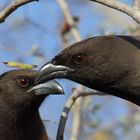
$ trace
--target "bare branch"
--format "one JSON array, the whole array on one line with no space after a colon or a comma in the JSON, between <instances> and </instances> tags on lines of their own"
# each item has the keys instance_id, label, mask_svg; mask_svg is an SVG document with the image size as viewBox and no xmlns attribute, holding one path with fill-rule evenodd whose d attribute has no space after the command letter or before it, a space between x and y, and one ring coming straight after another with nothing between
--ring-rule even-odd
<instances>
[{"instance_id":1,"label":"bare branch","mask_svg":"<svg viewBox=\"0 0 140 140\"><path fill-rule=\"evenodd\" d=\"M134 8L137 10L140 10L140 0L135 0L134 4Z\"/></svg>"},{"instance_id":2,"label":"bare branch","mask_svg":"<svg viewBox=\"0 0 140 140\"><path fill-rule=\"evenodd\" d=\"M30 3L34 1L40 1L38 0L16 0L12 3L10 4L12 5L7 6L0 14L0 23L4 22L7 17L17 9L22 6L26 4Z\"/></svg>"},{"instance_id":3,"label":"bare branch","mask_svg":"<svg viewBox=\"0 0 140 140\"><path fill-rule=\"evenodd\" d=\"M73 93L68 99L65 105L61 114L61 115L58 128L57 136L56 140L63 140L64 138L64 133L66 122L68 118L69 113L76 100L80 97L83 97L91 95L108 95L106 94L105 93L94 90L93 90L89 92L85 91L79 91L77 88L76 91L77 89L77 93Z\"/></svg>"},{"instance_id":4,"label":"bare branch","mask_svg":"<svg viewBox=\"0 0 140 140\"><path fill-rule=\"evenodd\" d=\"M75 26L75 22L71 13L65 0L57 0L60 6L63 13L68 24L70 25L72 34L76 42L81 40L81 37L79 32Z\"/></svg>"},{"instance_id":5,"label":"bare branch","mask_svg":"<svg viewBox=\"0 0 140 140\"><path fill-rule=\"evenodd\" d=\"M91 1L99 3L106 6L120 11L130 16L136 21L139 23L140 23L140 8L139 10L133 7L131 7L121 2L114 0L89 0Z\"/></svg>"}]
</instances>

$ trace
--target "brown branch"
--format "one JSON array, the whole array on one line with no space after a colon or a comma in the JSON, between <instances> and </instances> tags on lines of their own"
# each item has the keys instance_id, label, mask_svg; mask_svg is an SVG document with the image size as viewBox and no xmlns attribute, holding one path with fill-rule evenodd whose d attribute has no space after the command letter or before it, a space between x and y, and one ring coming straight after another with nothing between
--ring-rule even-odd
<instances>
[{"instance_id":1,"label":"brown branch","mask_svg":"<svg viewBox=\"0 0 140 140\"><path fill-rule=\"evenodd\" d=\"M12 3L10 4L12 5L7 6L0 14L0 23L4 22L7 17L17 9L22 6L26 4L30 3L34 1L40 1L38 0L16 0Z\"/></svg>"},{"instance_id":2,"label":"brown branch","mask_svg":"<svg viewBox=\"0 0 140 140\"><path fill-rule=\"evenodd\" d=\"M115 9L124 13L132 17L136 22L140 23L140 7L139 9L137 8L139 7L135 8L136 4L136 3L134 4L135 6L131 7L121 2L114 0L89 0L97 3L99 3L108 7ZM138 4L140 2L137 1Z\"/></svg>"}]
</instances>

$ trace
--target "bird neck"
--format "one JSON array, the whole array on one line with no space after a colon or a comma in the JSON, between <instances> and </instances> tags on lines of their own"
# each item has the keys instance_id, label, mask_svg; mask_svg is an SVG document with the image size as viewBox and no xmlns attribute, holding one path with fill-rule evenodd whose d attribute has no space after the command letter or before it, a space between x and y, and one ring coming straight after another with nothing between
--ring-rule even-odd
<instances>
[{"instance_id":1,"label":"bird neck","mask_svg":"<svg viewBox=\"0 0 140 140\"><path fill-rule=\"evenodd\" d=\"M45 128L43 124L38 111L33 114L24 118L23 117L22 123L18 122L19 124L18 128L19 128L20 131L22 131L22 136L23 140L48 140L47 134L46 133Z\"/></svg>"},{"instance_id":2,"label":"bird neck","mask_svg":"<svg viewBox=\"0 0 140 140\"><path fill-rule=\"evenodd\" d=\"M17 120L15 116L14 115L10 117L4 118L0 120L0 139L5 140L9 139L12 140L48 140L48 139L44 126L42 122L38 111L37 111L30 114L26 114L26 115ZM33 111L31 110L30 110L31 112Z\"/></svg>"},{"instance_id":3,"label":"bird neck","mask_svg":"<svg viewBox=\"0 0 140 140\"><path fill-rule=\"evenodd\" d=\"M133 103L135 103L135 104L140 106L140 93L139 95L140 87L140 80L134 81L135 80L132 80L136 78L130 79L132 78L129 78L133 76L127 76L127 78L126 78L122 76L123 77L118 79L120 80L117 80L118 78L116 80L112 81L109 82L109 80L102 80L93 81L89 81L89 83L84 83L84 85L89 87L90 88L103 92L108 94L113 95L120 98L124 99ZM108 81L106 82L104 81Z\"/></svg>"},{"instance_id":4,"label":"bird neck","mask_svg":"<svg viewBox=\"0 0 140 140\"><path fill-rule=\"evenodd\" d=\"M110 68L104 68L104 69L99 67L100 73L97 69L97 72L96 69L92 71L94 73L89 73L89 74L80 79L80 77L75 80L74 78L70 80L72 80L75 81L92 89L93 89L104 92L108 94L116 96L129 101L136 104L140 106L140 92L139 94L140 88L140 76L139 65L129 67L125 66L119 67L110 67L107 65Z\"/></svg>"}]
</instances>

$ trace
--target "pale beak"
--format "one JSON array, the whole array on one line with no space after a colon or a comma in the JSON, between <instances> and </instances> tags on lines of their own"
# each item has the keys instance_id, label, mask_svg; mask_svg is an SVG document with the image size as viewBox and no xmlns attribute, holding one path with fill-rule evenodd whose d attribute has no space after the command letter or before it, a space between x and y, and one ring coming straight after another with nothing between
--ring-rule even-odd
<instances>
[{"instance_id":1,"label":"pale beak","mask_svg":"<svg viewBox=\"0 0 140 140\"><path fill-rule=\"evenodd\" d=\"M69 68L69 67L64 66L60 65L55 65L51 63L48 63L46 64L38 71L36 79L36 84L43 83L43 82L57 78L67 78L69 72L73 72L74 70Z\"/></svg>"},{"instance_id":2,"label":"pale beak","mask_svg":"<svg viewBox=\"0 0 140 140\"><path fill-rule=\"evenodd\" d=\"M53 80L49 81L48 81L44 83L40 84L37 85L27 91L29 93L33 92L35 95L40 96L38 95L43 95L58 94L64 94L64 93L63 89L59 83Z\"/></svg>"}]
</instances>

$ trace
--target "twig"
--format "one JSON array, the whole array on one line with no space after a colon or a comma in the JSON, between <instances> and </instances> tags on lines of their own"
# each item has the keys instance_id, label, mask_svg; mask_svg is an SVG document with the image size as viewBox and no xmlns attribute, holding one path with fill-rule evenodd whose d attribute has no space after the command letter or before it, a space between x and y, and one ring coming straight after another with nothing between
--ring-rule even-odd
<instances>
[{"instance_id":1,"label":"twig","mask_svg":"<svg viewBox=\"0 0 140 140\"><path fill-rule=\"evenodd\" d=\"M91 95L108 95L102 92L99 92L95 90L93 90L89 92L83 91L85 92L80 91L76 93L71 95L68 99L65 105L61 114L61 115L58 128L57 136L56 140L63 140L64 138L64 133L66 122L68 118L69 113L76 100L80 97L83 97Z\"/></svg>"},{"instance_id":2,"label":"twig","mask_svg":"<svg viewBox=\"0 0 140 140\"><path fill-rule=\"evenodd\" d=\"M134 8L137 10L140 10L140 0L135 0L134 4Z\"/></svg>"},{"instance_id":3,"label":"twig","mask_svg":"<svg viewBox=\"0 0 140 140\"><path fill-rule=\"evenodd\" d=\"M140 9L139 2L140 1L136 0L134 5L135 6L131 7L121 2L114 0L89 0L91 1L99 3L106 6L120 11L130 16L136 21L139 23L140 23Z\"/></svg>"},{"instance_id":4,"label":"twig","mask_svg":"<svg viewBox=\"0 0 140 140\"><path fill-rule=\"evenodd\" d=\"M75 20L74 22L73 17L70 11L66 2L66 0L57 0L59 4L64 15L67 22L70 26L71 28L71 32L76 42L80 41L81 39L80 33L79 32L75 26Z\"/></svg>"},{"instance_id":5,"label":"twig","mask_svg":"<svg viewBox=\"0 0 140 140\"><path fill-rule=\"evenodd\" d=\"M7 6L0 14L0 23L4 22L7 17L17 9L22 6L31 2L36 1L40 1L38 0L16 0L12 3L10 4L12 5Z\"/></svg>"},{"instance_id":6,"label":"twig","mask_svg":"<svg viewBox=\"0 0 140 140\"><path fill-rule=\"evenodd\" d=\"M52 123L58 125L58 122L50 120L42 119L43 122L48 123Z\"/></svg>"}]
</instances>

